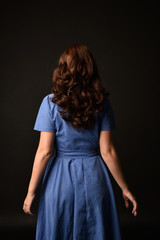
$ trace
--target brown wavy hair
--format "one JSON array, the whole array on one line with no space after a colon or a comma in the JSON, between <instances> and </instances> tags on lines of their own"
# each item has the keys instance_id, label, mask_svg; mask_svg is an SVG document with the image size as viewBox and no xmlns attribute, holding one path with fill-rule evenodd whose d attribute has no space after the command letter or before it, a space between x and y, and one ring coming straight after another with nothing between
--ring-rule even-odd
<instances>
[{"instance_id":1,"label":"brown wavy hair","mask_svg":"<svg viewBox=\"0 0 160 240\"><path fill-rule=\"evenodd\" d=\"M95 117L97 117L100 112L104 110L104 101L105 97L108 97L110 93L102 86L97 65L93 56L91 52L88 47L82 44L72 44L62 53L59 59L58 66L54 69L53 74L53 86L51 92L53 93L52 102L56 103L62 110L59 109L60 116L66 121L70 121L73 127L80 130L89 128L93 126L95 122ZM68 116L65 114L67 112Z\"/></svg>"}]
</instances>

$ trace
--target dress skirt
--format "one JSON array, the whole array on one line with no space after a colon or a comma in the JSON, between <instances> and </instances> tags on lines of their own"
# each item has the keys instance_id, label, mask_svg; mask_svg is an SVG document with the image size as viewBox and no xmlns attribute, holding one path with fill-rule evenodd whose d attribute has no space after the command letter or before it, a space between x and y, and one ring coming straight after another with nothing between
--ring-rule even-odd
<instances>
[{"instance_id":1,"label":"dress skirt","mask_svg":"<svg viewBox=\"0 0 160 240\"><path fill-rule=\"evenodd\" d=\"M121 240L121 233L114 195L107 168L100 154L91 154L86 152L82 154L77 155L74 153L67 154L65 153L61 153L51 158L45 172L43 180L40 198L37 221L36 236L36 240Z\"/></svg>"}]
</instances>

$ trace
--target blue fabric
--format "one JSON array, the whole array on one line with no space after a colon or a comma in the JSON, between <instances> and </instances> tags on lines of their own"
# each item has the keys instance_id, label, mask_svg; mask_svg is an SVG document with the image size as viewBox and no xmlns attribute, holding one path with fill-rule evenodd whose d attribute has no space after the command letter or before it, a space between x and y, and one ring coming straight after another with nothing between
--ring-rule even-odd
<instances>
[{"instance_id":1,"label":"blue fabric","mask_svg":"<svg viewBox=\"0 0 160 240\"><path fill-rule=\"evenodd\" d=\"M79 131L71 126L71 124L62 119L58 111L59 106L51 101L52 93L44 97L39 109L34 127L34 130L41 131L47 131L55 133L54 146L56 151L49 161L44 174L41 191L38 211L36 231L36 240L122 240L121 232L114 194L108 173L108 169L100 154L99 147L99 137L100 131L108 130L112 130L116 128L113 110L109 99L106 99L104 111L98 117L93 127L86 130Z\"/></svg>"}]
</instances>

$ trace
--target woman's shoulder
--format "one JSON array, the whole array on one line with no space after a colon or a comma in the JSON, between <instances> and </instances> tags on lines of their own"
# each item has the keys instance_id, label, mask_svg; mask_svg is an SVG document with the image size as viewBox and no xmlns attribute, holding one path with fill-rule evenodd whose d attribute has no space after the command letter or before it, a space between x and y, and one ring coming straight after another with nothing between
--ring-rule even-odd
<instances>
[{"instance_id":1,"label":"woman's shoulder","mask_svg":"<svg viewBox=\"0 0 160 240\"><path fill-rule=\"evenodd\" d=\"M52 100L52 98L54 94L52 93L48 93L50 94L45 95L42 101L43 101L45 105L46 103L49 107L50 108L52 109L55 108L55 104L56 105Z\"/></svg>"},{"instance_id":2,"label":"woman's shoulder","mask_svg":"<svg viewBox=\"0 0 160 240\"><path fill-rule=\"evenodd\" d=\"M48 100L52 102L52 98L54 94L52 93L48 93L50 94L45 95L43 99Z\"/></svg>"},{"instance_id":3,"label":"woman's shoulder","mask_svg":"<svg viewBox=\"0 0 160 240\"><path fill-rule=\"evenodd\" d=\"M106 96L103 100L103 106L104 108L102 112L106 112L107 111L111 104L110 99L107 97Z\"/></svg>"},{"instance_id":4,"label":"woman's shoulder","mask_svg":"<svg viewBox=\"0 0 160 240\"><path fill-rule=\"evenodd\" d=\"M108 97L104 97L104 103L109 104L110 100L110 98Z\"/></svg>"},{"instance_id":5,"label":"woman's shoulder","mask_svg":"<svg viewBox=\"0 0 160 240\"><path fill-rule=\"evenodd\" d=\"M55 104L52 100L52 99L54 95L53 93L48 93L50 94L45 95L43 99L43 101L46 101L50 104Z\"/></svg>"},{"instance_id":6,"label":"woman's shoulder","mask_svg":"<svg viewBox=\"0 0 160 240\"><path fill-rule=\"evenodd\" d=\"M103 118L106 114L109 114L112 109L112 105L110 99L107 97L106 96L103 100L103 110L99 113L98 117L99 115L99 118Z\"/></svg>"}]
</instances>

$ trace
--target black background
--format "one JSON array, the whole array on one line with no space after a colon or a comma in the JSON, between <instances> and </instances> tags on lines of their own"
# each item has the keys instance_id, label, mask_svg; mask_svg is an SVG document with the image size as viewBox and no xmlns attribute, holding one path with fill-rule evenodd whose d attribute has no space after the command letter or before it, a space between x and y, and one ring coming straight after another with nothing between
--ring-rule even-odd
<instances>
[{"instance_id":1,"label":"black background","mask_svg":"<svg viewBox=\"0 0 160 240\"><path fill-rule=\"evenodd\" d=\"M158 18L159 8L153 1L148 4L140 1L103 1L62 1L58 2L40 1L17 1L11 2L7 1L1 4L1 87L0 101L1 109L1 161L0 187L1 192L0 199L0 219L1 239L9 239L14 236L18 239L34 239L37 210L39 198L39 187L33 207L35 216L31 217L24 214L22 209L30 178L35 153L39 139L39 132L33 131L33 127L40 104L44 96L51 92L53 70L57 65L60 54L72 43L82 43L88 46L96 59L103 85L109 87L112 106L114 111L117 129L113 133L114 141L127 181L139 204L138 216L134 217L131 213L131 209L125 209L120 189L112 178L124 239L149 239L158 233L158 221L160 212L159 175L159 144L160 128L159 109L158 52Z\"/></svg>"}]
</instances>

